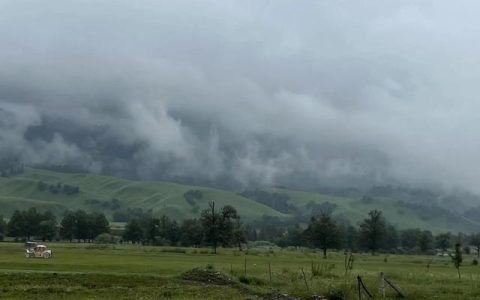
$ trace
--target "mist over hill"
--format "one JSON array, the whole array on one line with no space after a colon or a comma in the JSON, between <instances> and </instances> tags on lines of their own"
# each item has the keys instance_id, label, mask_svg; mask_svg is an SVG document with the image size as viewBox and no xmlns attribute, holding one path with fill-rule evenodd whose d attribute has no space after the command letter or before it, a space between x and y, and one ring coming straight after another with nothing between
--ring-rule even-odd
<instances>
[{"instance_id":1,"label":"mist over hill","mask_svg":"<svg viewBox=\"0 0 480 300\"><path fill-rule=\"evenodd\" d=\"M447 3L407 1L376 3L369 1L363 3L311 2L201 1L158 2L154 1L49 1L1 1L0 36L0 157L2 161L21 161L30 166L54 166L131 178L171 180L211 186L238 187L277 185L311 190L356 188L364 191L374 186L400 186L444 190L459 189L479 192L477 182L479 175L478 84L480 69L472 66L478 64L479 22L474 8L480 5L460 1L453 7Z\"/></svg>"}]
</instances>

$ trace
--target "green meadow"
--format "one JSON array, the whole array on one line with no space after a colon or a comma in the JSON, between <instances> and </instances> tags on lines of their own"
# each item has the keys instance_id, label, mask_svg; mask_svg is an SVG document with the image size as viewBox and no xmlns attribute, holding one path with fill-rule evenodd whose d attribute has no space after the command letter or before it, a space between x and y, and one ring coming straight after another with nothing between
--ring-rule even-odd
<instances>
[{"instance_id":1,"label":"green meadow","mask_svg":"<svg viewBox=\"0 0 480 300\"><path fill-rule=\"evenodd\" d=\"M115 177L76 173L65 173L34 169L26 169L25 173L18 176L6 178L0 177L0 214L7 218L17 209L22 210L34 207L41 211L50 210L60 216L67 210L83 209L87 211L103 212L107 217L111 218L113 211L107 207L92 205L92 200L106 202L116 198L119 202L122 209L131 208L140 208L145 211L150 210L157 216L166 215L178 220L198 217L201 211L207 207L210 201L214 201L219 206L231 205L236 208L245 223L260 219L264 216L272 216L284 219L293 218L293 215L286 214L248 198L242 196L236 191L194 186L158 181L152 182L128 180ZM438 213L421 214L417 209L402 205L396 198L375 198L368 202L362 201L362 195L342 197L321 194L314 192L305 192L286 189L272 188L266 188L266 190L289 196L289 203L298 208L299 212L309 213L308 205L312 203L320 205L328 202L335 206L334 216L342 217L354 224L365 218L370 210L377 209L382 211L387 221L399 229L418 228L438 233L447 231L468 233L478 231L480 224L459 215L452 219ZM40 181L48 184L55 185L59 183L78 187L81 191L76 195L54 194L47 191L40 191L37 186ZM192 207L184 198L184 194L190 190L200 190L203 195L202 199L197 200L197 207Z\"/></svg>"},{"instance_id":2,"label":"green meadow","mask_svg":"<svg viewBox=\"0 0 480 300\"><path fill-rule=\"evenodd\" d=\"M345 274L344 253L330 253L328 259L322 259L320 254L309 250L252 249L242 252L232 249L221 249L219 254L215 255L208 249L155 247L131 245L64 244L48 244L54 252L54 259L28 259L24 257L23 243L0 243L0 299L7 299L297 299L319 299L312 295L322 295L330 299L338 299L342 295L347 299L358 299L356 277L360 275L375 299L382 299L379 276L381 272L405 294L407 299L480 299L480 267L472 265L474 256L465 255L460 279L449 257L356 254L352 269ZM396 292L387 286L385 290L385 299L397 299ZM362 299L367 299L365 293Z\"/></svg>"}]
</instances>

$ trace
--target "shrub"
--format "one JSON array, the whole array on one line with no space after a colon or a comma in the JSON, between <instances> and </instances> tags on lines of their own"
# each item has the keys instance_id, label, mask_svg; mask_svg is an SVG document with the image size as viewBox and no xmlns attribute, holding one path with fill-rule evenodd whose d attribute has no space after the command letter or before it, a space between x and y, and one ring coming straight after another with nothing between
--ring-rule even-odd
<instances>
[{"instance_id":1,"label":"shrub","mask_svg":"<svg viewBox=\"0 0 480 300\"><path fill-rule=\"evenodd\" d=\"M111 244L115 243L115 239L111 234L105 233L103 233L99 235L95 238L95 243L100 244Z\"/></svg>"}]
</instances>

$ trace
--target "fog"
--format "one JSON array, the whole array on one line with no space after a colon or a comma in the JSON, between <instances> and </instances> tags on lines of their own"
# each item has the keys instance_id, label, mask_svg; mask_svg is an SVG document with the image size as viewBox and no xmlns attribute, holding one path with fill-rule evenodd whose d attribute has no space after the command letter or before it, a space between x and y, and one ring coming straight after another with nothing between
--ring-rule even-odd
<instances>
[{"instance_id":1,"label":"fog","mask_svg":"<svg viewBox=\"0 0 480 300\"><path fill-rule=\"evenodd\" d=\"M29 165L68 165L94 172L134 178L180 180L198 183L248 185L285 185L293 187L395 185L459 187L479 192L480 125L478 121L480 78L480 21L477 15L480 3L467 1L333 1L126 1L0 0L0 155L3 160L17 158Z\"/></svg>"}]
</instances>

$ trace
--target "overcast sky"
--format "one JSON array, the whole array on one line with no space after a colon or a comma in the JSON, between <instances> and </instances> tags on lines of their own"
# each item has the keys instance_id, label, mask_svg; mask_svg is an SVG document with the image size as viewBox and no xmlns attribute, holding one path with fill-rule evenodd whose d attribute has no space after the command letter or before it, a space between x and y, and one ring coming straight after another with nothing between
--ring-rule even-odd
<instances>
[{"instance_id":1,"label":"overcast sky","mask_svg":"<svg viewBox=\"0 0 480 300\"><path fill-rule=\"evenodd\" d=\"M189 177L215 181L230 178L242 183L278 184L305 182L312 184L406 184L419 186L429 184L468 188L479 192L480 159L480 64L480 1L171 1L71 0L0 0L0 156L18 155L28 164L76 164L95 172L155 178Z\"/></svg>"}]
</instances>

